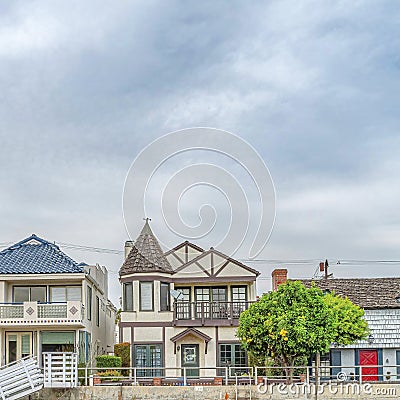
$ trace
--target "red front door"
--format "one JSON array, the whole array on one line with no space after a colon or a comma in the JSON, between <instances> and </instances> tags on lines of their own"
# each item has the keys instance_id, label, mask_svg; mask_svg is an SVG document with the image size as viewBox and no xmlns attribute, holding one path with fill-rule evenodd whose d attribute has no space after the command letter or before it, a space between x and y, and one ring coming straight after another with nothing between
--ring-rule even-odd
<instances>
[{"instance_id":1,"label":"red front door","mask_svg":"<svg viewBox=\"0 0 400 400\"><path fill-rule=\"evenodd\" d=\"M359 362L361 370L362 380L365 381L378 381L378 354L377 350L359 350Z\"/></svg>"}]
</instances>

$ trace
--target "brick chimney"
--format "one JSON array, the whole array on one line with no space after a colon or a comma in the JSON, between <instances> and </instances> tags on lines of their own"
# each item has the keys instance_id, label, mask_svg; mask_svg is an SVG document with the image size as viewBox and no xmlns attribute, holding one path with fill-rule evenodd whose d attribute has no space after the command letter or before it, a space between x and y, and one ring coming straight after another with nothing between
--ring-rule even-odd
<instances>
[{"instance_id":1,"label":"brick chimney","mask_svg":"<svg viewBox=\"0 0 400 400\"><path fill-rule=\"evenodd\" d=\"M276 291L279 285L287 281L287 269L275 269L272 273L272 287L273 291Z\"/></svg>"},{"instance_id":2,"label":"brick chimney","mask_svg":"<svg viewBox=\"0 0 400 400\"><path fill-rule=\"evenodd\" d=\"M132 241L127 241L126 240L124 249L125 251L125 259L127 258L134 244L134 242Z\"/></svg>"}]
</instances>

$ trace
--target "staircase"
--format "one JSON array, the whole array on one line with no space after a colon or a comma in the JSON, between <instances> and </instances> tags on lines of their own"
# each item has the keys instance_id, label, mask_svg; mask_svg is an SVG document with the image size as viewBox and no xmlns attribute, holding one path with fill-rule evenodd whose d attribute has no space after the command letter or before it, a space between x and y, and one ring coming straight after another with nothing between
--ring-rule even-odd
<instances>
[{"instance_id":1,"label":"staircase","mask_svg":"<svg viewBox=\"0 0 400 400\"><path fill-rule=\"evenodd\" d=\"M0 398L3 400L15 400L41 390L43 387L43 376L39 367L36 357L27 357L13 363L0 367Z\"/></svg>"}]
</instances>

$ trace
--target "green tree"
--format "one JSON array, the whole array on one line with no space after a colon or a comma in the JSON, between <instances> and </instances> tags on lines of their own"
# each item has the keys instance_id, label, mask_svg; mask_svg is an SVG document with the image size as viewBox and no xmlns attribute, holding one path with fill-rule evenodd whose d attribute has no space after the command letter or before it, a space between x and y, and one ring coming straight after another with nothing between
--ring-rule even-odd
<instances>
[{"instance_id":1,"label":"green tree","mask_svg":"<svg viewBox=\"0 0 400 400\"><path fill-rule=\"evenodd\" d=\"M343 344L349 344L359 339L365 338L367 334L366 322L362 319L363 310L356 306L347 299L343 299L333 294L326 295L314 285L310 288L306 288L300 281L289 281L284 284L280 285L277 291L268 293L241 314L237 335L241 341L244 348L251 354L258 356L271 357L277 361L285 368L286 375L291 381L293 369L297 359L304 357L308 358L317 353L324 354L328 352L332 343Z\"/></svg>"}]
</instances>

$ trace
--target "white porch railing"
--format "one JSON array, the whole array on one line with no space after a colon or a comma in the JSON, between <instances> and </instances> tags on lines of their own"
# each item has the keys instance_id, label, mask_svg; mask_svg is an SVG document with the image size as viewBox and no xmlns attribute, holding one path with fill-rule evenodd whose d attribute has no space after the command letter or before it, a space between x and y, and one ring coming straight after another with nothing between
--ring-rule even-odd
<instances>
[{"instance_id":1,"label":"white porch railing","mask_svg":"<svg viewBox=\"0 0 400 400\"><path fill-rule=\"evenodd\" d=\"M78 384L77 353L43 353L44 369L44 387L61 388L69 388L76 387Z\"/></svg>"},{"instance_id":2,"label":"white porch railing","mask_svg":"<svg viewBox=\"0 0 400 400\"><path fill-rule=\"evenodd\" d=\"M81 323L83 318L82 303L78 301L70 301L63 303L39 303L35 302L13 303L6 303L0 304L0 325L25 324L52 324L60 322L68 324L69 323Z\"/></svg>"},{"instance_id":3,"label":"white porch railing","mask_svg":"<svg viewBox=\"0 0 400 400\"><path fill-rule=\"evenodd\" d=\"M43 387L43 376L37 362L36 356L19 360L18 361L4 366L0 368L0 398L3 400L15 400L33 393L42 389Z\"/></svg>"}]
</instances>

